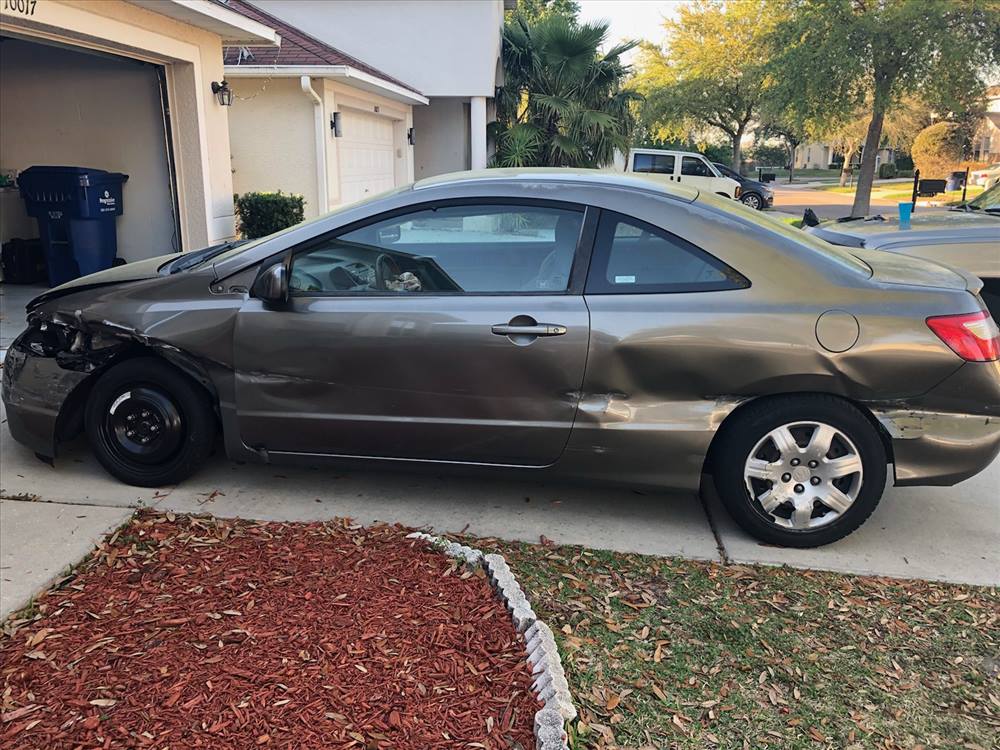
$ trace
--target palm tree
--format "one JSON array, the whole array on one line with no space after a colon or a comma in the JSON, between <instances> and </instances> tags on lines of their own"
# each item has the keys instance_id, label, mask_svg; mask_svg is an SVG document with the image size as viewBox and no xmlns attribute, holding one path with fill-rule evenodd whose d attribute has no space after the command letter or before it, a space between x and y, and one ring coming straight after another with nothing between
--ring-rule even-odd
<instances>
[{"instance_id":1,"label":"palm tree","mask_svg":"<svg viewBox=\"0 0 1000 750\"><path fill-rule=\"evenodd\" d=\"M598 50L607 35L608 25L601 23L579 23L570 17L555 14L531 23L516 13L505 25L502 54L505 83L496 96L497 120L494 131L497 147L494 165L504 167L544 166L599 167L611 163L617 150L626 151L634 124L631 103L640 99L640 94L621 85L631 69L620 59L624 53L636 46L637 42L618 44L602 55Z\"/></svg>"}]
</instances>

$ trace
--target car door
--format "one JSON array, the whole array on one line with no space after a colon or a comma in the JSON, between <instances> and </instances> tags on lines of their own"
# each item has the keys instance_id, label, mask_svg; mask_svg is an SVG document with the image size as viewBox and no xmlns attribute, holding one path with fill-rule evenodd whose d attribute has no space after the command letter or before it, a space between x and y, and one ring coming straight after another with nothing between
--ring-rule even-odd
<instances>
[{"instance_id":1,"label":"car door","mask_svg":"<svg viewBox=\"0 0 1000 750\"><path fill-rule=\"evenodd\" d=\"M715 193L720 191L719 183L722 181L717 177L709 164L698 155L683 155L679 161L679 170L676 176L677 181L706 192Z\"/></svg>"},{"instance_id":2,"label":"car door","mask_svg":"<svg viewBox=\"0 0 1000 750\"><path fill-rule=\"evenodd\" d=\"M290 268L290 299L278 309L249 298L238 317L236 336L236 400L242 440L273 453L323 454L535 466L551 465L565 448L576 411L589 339L589 316L582 295L586 247L580 240L587 214L581 206L552 202L502 200L425 204L353 226L293 249Z\"/></svg>"}]
</instances>

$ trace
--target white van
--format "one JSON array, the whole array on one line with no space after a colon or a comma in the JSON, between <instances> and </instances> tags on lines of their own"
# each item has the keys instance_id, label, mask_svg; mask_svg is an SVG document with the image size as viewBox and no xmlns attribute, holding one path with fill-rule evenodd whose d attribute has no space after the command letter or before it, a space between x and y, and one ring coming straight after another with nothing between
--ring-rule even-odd
<instances>
[{"instance_id":1,"label":"white van","mask_svg":"<svg viewBox=\"0 0 1000 750\"><path fill-rule=\"evenodd\" d=\"M642 174L673 182L689 185L703 191L710 192L733 199L738 201L740 194L740 185L736 180L723 176L706 157L699 153L653 149L630 149L625 172Z\"/></svg>"}]
</instances>

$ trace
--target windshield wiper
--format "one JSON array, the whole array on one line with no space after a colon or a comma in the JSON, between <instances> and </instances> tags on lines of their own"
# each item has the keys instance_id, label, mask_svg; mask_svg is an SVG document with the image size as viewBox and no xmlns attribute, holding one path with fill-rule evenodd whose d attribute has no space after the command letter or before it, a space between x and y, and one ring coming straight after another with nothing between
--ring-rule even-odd
<instances>
[{"instance_id":1,"label":"windshield wiper","mask_svg":"<svg viewBox=\"0 0 1000 750\"><path fill-rule=\"evenodd\" d=\"M248 240L240 240L223 243L188 253L171 264L169 268L169 274L173 274L190 269L219 255L222 253L246 243Z\"/></svg>"}]
</instances>

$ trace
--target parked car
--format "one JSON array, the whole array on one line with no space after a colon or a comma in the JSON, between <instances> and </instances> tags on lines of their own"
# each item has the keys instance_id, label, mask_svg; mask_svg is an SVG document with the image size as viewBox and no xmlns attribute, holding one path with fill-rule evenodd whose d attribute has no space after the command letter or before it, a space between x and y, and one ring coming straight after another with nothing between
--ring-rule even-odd
<instances>
[{"instance_id":1,"label":"parked car","mask_svg":"<svg viewBox=\"0 0 1000 750\"><path fill-rule=\"evenodd\" d=\"M699 190L738 200L741 194L740 182L720 173L706 157L698 153L655 149L631 149L628 155L625 172L646 175L670 183L679 183L693 187Z\"/></svg>"},{"instance_id":2,"label":"parked car","mask_svg":"<svg viewBox=\"0 0 1000 750\"><path fill-rule=\"evenodd\" d=\"M752 209L761 210L772 207L774 198L773 190L766 184L743 175L724 164L713 162L713 166L723 175L739 182L741 190L739 200Z\"/></svg>"},{"instance_id":3,"label":"parked car","mask_svg":"<svg viewBox=\"0 0 1000 750\"><path fill-rule=\"evenodd\" d=\"M768 542L806 548L839 539L861 525L877 506L891 462L896 485L953 484L980 472L1000 451L1000 334L978 295L979 279L928 261L875 251L839 248L739 204L690 188L619 174L564 170L493 170L431 178L255 241L138 262L64 284L29 303L29 327L11 344L2 374L10 434L43 457L56 457L58 444L82 428L102 466L125 483L153 487L183 481L206 459L219 431L234 461L418 465L551 475L696 491L707 471L730 513L749 532Z\"/></svg>"},{"instance_id":4,"label":"parked car","mask_svg":"<svg viewBox=\"0 0 1000 750\"><path fill-rule=\"evenodd\" d=\"M989 165L985 168L971 171L969 176L970 184L975 185L980 185L985 187L989 187L1000 182L1000 162Z\"/></svg>"},{"instance_id":5,"label":"parked car","mask_svg":"<svg viewBox=\"0 0 1000 750\"><path fill-rule=\"evenodd\" d=\"M928 211L919 209L912 215L909 229L901 229L897 216L875 216L864 219L851 219L825 222L807 230L818 237L837 245L889 252L926 259L960 268L980 278L983 284L981 295L994 318L1000 320L1000 184L993 186L965 204L946 211Z\"/></svg>"}]
</instances>

